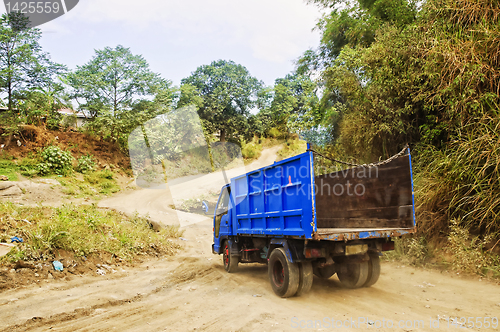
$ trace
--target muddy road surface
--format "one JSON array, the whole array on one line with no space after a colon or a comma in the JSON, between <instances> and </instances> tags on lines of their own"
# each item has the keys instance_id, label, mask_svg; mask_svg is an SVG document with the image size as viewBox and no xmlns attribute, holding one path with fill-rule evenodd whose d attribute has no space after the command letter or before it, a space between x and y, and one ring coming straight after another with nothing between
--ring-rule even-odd
<instances>
[{"instance_id":1,"label":"muddy road surface","mask_svg":"<svg viewBox=\"0 0 500 332\"><path fill-rule=\"evenodd\" d=\"M224 271L221 257L211 254L212 234L212 221L204 216L185 214L185 218L197 221L185 226L183 239L176 240L185 247L176 256L148 260L133 268L120 269L102 276L78 276L69 281L52 280L20 289L0 292L0 331L301 331L327 331L331 330L348 331L455 331L474 325L466 331L499 331L500 305L500 287L498 283L455 273L418 269L395 263L383 263L379 281L372 287L352 290L342 288L336 276L326 280L315 278L312 291L302 296L283 299L274 294L269 283L266 265L256 264L240 265L238 273L229 274ZM145 206L159 218L166 221L165 213L154 211L156 205L164 212L169 212L155 195L138 190L123 198L121 204L114 200L101 203L127 211L133 204Z\"/></svg>"}]
</instances>

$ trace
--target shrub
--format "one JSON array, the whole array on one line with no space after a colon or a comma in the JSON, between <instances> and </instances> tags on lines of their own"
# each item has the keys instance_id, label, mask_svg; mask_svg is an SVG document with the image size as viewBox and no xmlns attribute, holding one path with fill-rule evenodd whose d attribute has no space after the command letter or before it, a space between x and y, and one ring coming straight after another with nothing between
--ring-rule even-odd
<instances>
[{"instance_id":1,"label":"shrub","mask_svg":"<svg viewBox=\"0 0 500 332\"><path fill-rule=\"evenodd\" d=\"M455 270L483 275L491 274L496 276L500 276L500 258L489 251L485 250L485 247L494 240L494 235L488 235L483 237L479 236L471 236L468 230L455 220L450 221L450 232L448 238L449 243L448 250L453 257L452 264L453 269Z\"/></svg>"},{"instance_id":2,"label":"shrub","mask_svg":"<svg viewBox=\"0 0 500 332\"><path fill-rule=\"evenodd\" d=\"M268 137L276 138L280 138L284 136L279 129L273 127L269 129L268 134L267 132Z\"/></svg>"},{"instance_id":3,"label":"shrub","mask_svg":"<svg viewBox=\"0 0 500 332\"><path fill-rule=\"evenodd\" d=\"M250 143L244 145L241 151L242 155L245 159L256 159L260 156L262 149L262 145L258 143L258 139L254 138Z\"/></svg>"},{"instance_id":4,"label":"shrub","mask_svg":"<svg viewBox=\"0 0 500 332\"><path fill-rule=\"evenodd\" d=\"M72 164L74 159L69 151L62 151L59 147L55 146L50 146L45 148L41 154L42 160L43 160L38 166L38 170L40 174L44 175L52 173L59 174L63 175L69 173L72 169Z\"/></svg>"},{"instance_id":5,"label":"shrub","mask_svg":"<svg viewBox=\"0 0 500 332\"><path fill-rule=\"evenodd\" d=\"M288 139L287 140L283 147L278 151L277 156L278 154L278 160L282 160L287 158L293 156L297 155L306 151L307 147L307 142L303 141L296 137L292 137Z\"/></svg>"},{"instance_id":6,"label":"shrub","mask_svg":"<svg viewBox=\"0 0 500 332\"><path fill-rule=\"evenodd\" d=\"M78 164L76 170L81 173L84 174L90 171L91 171L95 170L96 166L95 162L94 162L92 157L89 155L85 156L81 156L78 160Z\"/></svg>"},{"instance_id":7,"label":"shrub","mask_svg":"<svg viewBox=\"0 0 500 332\"><path fill-rule=\"evenodd\" d=\"M402 261L414 266L420 266L424 265L428 259L432 257L432 252L431 252L429 244L425 238L426 237L420 236L422 237L404 237L395 239L395 250L391 252L386 252L385 255L389 260L393 259L395 260Z\"/></svg>"}]
</instances>

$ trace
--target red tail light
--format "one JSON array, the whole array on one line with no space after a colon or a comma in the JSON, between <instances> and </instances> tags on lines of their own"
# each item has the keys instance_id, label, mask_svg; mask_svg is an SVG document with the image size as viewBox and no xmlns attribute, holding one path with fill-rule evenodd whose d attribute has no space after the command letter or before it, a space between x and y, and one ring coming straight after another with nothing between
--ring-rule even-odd
<instances>
[{"instance_id":1,"label":"red tail light","mask_svg":"<svg viewBox=\"0 0 500 332\"><path fill-rule=\"evenodd\" d=\"M304 253L306 258L315 258L322 257L324 256L321 249L310 248L306 248Z\"/></svg>"}]
</instances>

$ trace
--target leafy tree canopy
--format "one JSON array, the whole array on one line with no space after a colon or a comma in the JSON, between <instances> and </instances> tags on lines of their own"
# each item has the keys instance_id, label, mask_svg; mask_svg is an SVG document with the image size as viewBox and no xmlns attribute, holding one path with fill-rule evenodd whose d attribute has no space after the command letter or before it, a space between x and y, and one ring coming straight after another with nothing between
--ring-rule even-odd
<instances>
[{"instance_id":1,"label":"leafy tree canopy","mask_svg":"<svg viewBox=\"0 0 500 332\"><path fill-rule=\"evenodd\" d=\"M220 131L220 140L225 141L227 135L231 136L244 134L249 127L248 120L252 108L257 105L257 96L264 84L251 75L245 67L231 61L219 60L213 62L209 65L200 66L188 77L182 80L181 94L178 107L194 103L198 108L198 112L203 121L205 129L212 133L216 131Z\"/></svg>"},{"instance_id":2,"label":"leafy tree canopy","mask_svg":"<svg viewBox=\"0 0 500 332\"><path fill-rule=\"evenodd\" d=\"M169 90L171 83L150 70L147 62L141 55L133 55L129 49L119 45L115 48L107 47L102 50L97 50L93 58L87 64L77 67L76 71L68 75L67 82L73 89L73 98L79 103L80 107L89 111L92 117L104 114L108 112L115 116L119 116L120 112L132 109L134 105L142 99L150 99L162 90Z\"/></svg>"},{"instance_id":3,"label":"leafy tree canopy","mask_svg":"<svg viewBox=\"0 0 500 332\"><path fill-rule=\"evenodd\" d=\"M317 69L327 68L338 55L344 46L356 47L357 46L368 47L374 42L378 30L384 30L386 25L393 25L399 27L404 27L414 22L417 14L416 0L358 0L354 1L344 0L310 0L309 3L314 3L323 7L332 8L332 11L320 20L317 27L322 33L321 43L317 51L309 50L298 60L298 73L305 73Z\"/></svg>"},{"instance_id":4,"label":"leafy tree canopy","mask_svg":"<svg viewBox=\"0 0 500 332\"><path fill-rule=\"evenodd\" d=\"M301 129L310 128L321 122L321 115L318 111L318 106L317 85L307 76L293 73L287 75L283 78L276 79L274 87L274 95L270 107L271 121L273 125L283 131L294 132L299 132Z\"/></svg>"},{"instance_id":5,"label":"leafy tree canopy","mask_svg":"<svg viewBox=\"0 0 500 332\"><path fill-rule=\"evenodd\" d=\"M0 21L0 93L5 95L7 105L10 111L15 107L19 97L22 92L34 87L41 88L51 86L55 76L64 72L66 67L52 62L48 54L43 52L39 43L41 37L41 33L39 29L28 27L29 23L28 19L20 13L2 14Z\"/></svg>"}]
</instances>

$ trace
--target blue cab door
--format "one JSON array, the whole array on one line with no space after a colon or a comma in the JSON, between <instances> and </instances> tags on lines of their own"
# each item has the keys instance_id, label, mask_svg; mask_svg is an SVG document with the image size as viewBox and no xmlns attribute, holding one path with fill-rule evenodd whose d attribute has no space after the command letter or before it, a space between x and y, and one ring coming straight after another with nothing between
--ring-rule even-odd
<instances>
[{"instance_id":1,"label":"blue cab door","mask_svg":"<svg viewBox=\"0 0 500 332\"><path fill-rule=\"evenodd\" d=\"M230 189L229 185L222 188L216 207L214 215L214 248L213 248L216 253L220 252L221 240L227 237L231 232L231 226L229 210L230 206Z\"/></svg>"}]
</instances>

